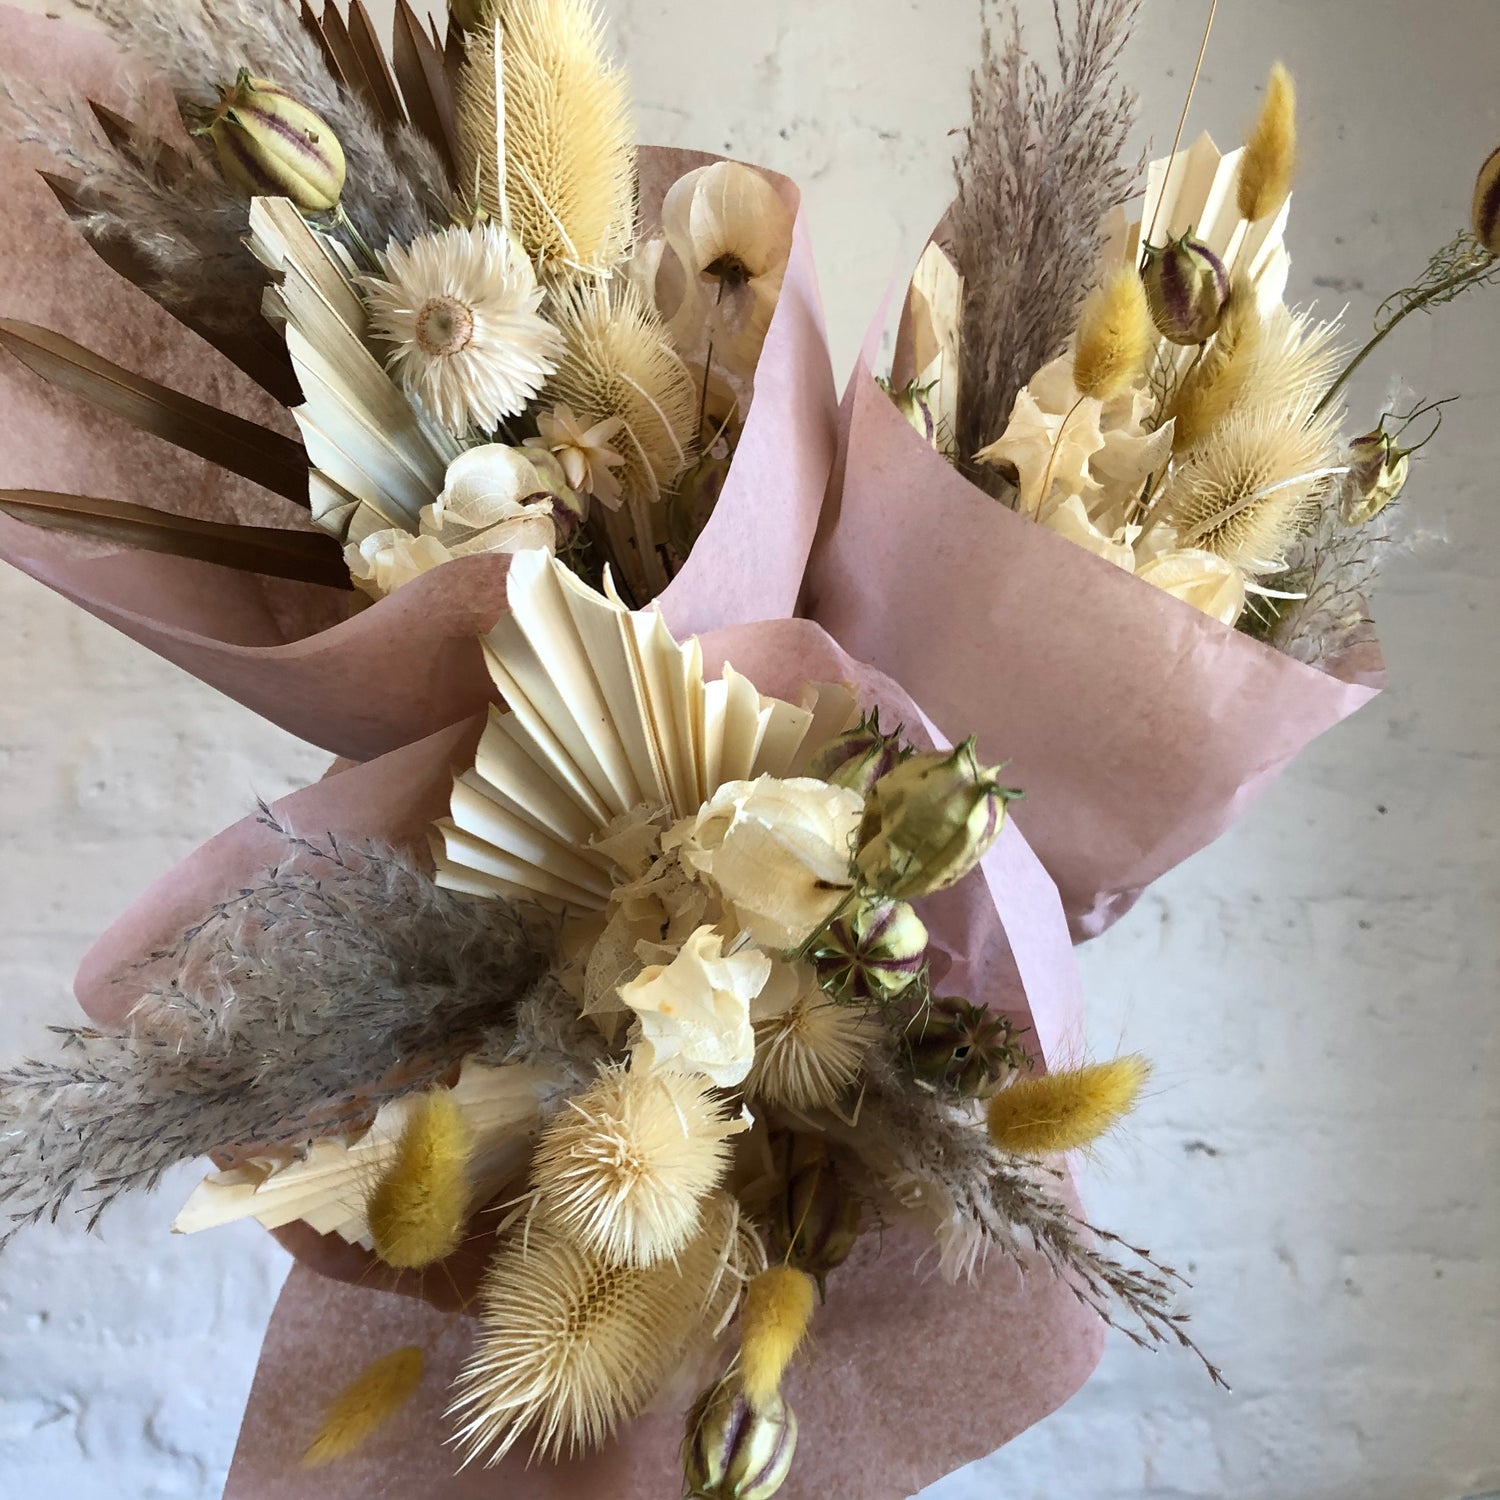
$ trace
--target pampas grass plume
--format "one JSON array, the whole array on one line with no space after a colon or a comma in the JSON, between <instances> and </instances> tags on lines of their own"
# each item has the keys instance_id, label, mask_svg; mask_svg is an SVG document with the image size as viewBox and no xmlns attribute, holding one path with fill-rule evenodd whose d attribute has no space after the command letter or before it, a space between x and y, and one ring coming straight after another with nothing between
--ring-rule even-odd
<instances>
[{"instance_id":1,"label":"pampas grass plume","mask_svg":"<svg viewBox=\"0 0 1500 1500\"><path fill-rule=\"evenodd\" d=\"M370 1197L367 1215L376 1252L387 1265L401 1269L422 1268L451 1254L460 1243L468 1206L467 1167L470 1147L466 1125L449 1089L439 1089L417 1100L403 1127L393 1164Z\"/></svg>"},{"instance_id":2,"label":"pampas grass plume","mask_svg":"<svg viewBox=\"0 0 1500 1500\"><path fill-rule=\"evenodd\" d=\"M380 1357L363 1369L328 1405L315 1438L304 1453L302 1463L305 1468L317 1467L346 1456L360 1447L406 1403L422 1377L425 1361L422 1349L410 1345Z\"/></svg>"},{"instance_id":3,"label":"pampas grass plume","mask_svg":"<svg viewBox=\"0 0 1500 1500\"><path fill-rule=\"evenodd\" d=\"M599 16L590 0L508 0L499 10L502 55L504 188L510 227L544 274L570 269L605 274L621 259L631 244L635 171L634 133L625 74L607 62ZM483 207L498 213L495 36L492 26L471 33L458 91L458 126L466 185L478 182Z\"/></svg>"},{"instance_id":4,"label":"pampas grass plume","mask_svg":"<svg viewBox=\"0 0 1500 1500\"><path fill-rule=\"evenodd\" d=\"M677 1255L700 1227L704 1199L725 1175L729 1160L729 1137L741 1127L727 1116L707 1078L679 1072L639 1072L611 1066L586 1091L571 1100L545 1129L533 1157L532 1174L539 1211L590 1253L611 1264L648 1266Z\"/></svg>"},{"instance_id":5,"label":"pampas grass plume","mask_svg":"<svg viewBox=\"0 0 1500 1500\"><path fill-rule=\"evenodd\" d=\"M755 1410L763 1410L775 1400L785 1371L807 1332L816 1301L816 1284L811 1276L789 1266L775 1266L754 1277L747 1286L741 1317L740 1369L745 1396Z\"/></svg>"},{"instance_id":6,"label":"pampas grass plume","mask_svg":"<svg viewBox=\"0 0 1500 1500\"><path fill-rule=\"evenodd\" d=\"M1237 184L1237 204L1241 218L1253 223L1278 211L1289 195L1296 162L1295 89L1292 76L1278 61L1271 70L1261 111L1244 149Z\"/></svg>"},{"instance_id":7,"label":"pampas grass plume","mask_svg":"<svg viewBox=\"0 0 1500 1500\"><path fill-rule=\"evenodd\" d=\"M1073 364L1074 382L1081 395L1106 401L1124 392L1142 371L1155 335L1144 286L1133 265L1116 269L1085 303L1078 325Z\"/></svg>"},{"instance_id":8,"label":"pampas grass plume","mask_svg":"<svg viewBox=\"0 0 1500 1500\"><path fill-rule=\"evenodd\" d=\"M1109 1130L1133 1108L1151 1069L1142 1056L1131 1054L1106 1062L1019 1080L994 1096L987 1105L989 1133L999 1149L1021 1155L1043 1155L1071 1150L1088 1145Z\"/></svg>"},{"instance_id":9,"label":"pampas grass plume","mask_svg":"<svg viewBox=\"0 0 1500 1500\"><path fill-rule=\"evenodd\" d=\"M455 1438L469 1461L481 1454L496 1463L530 1430L533 1456L552 1460L599 1446L621 1422L639 1413L656 1395L697 1338L712 1331L732 1303L742 1271L741 1230L737 1205L725 1194L715 1194L704 1215L704 1227L675 1260L643 1268L607 1264L546 1220L517 1229L491 1262L480 1294L480 1325L474 1353L462 1374L450 1413L462 1421Z\"/></svg>"}]
</instances>

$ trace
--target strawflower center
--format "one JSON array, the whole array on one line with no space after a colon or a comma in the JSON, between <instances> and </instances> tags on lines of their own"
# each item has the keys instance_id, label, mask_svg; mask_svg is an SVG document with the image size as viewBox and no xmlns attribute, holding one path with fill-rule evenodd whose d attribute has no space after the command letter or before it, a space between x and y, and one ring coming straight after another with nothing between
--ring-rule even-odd
<instances>
[{"instance_id":1,"label":"strawflower center","mask_svg":"<svg viewBox=\"0 0 1500 1500\"><path fill-rule=\"evenodd\" d=\"M473 310L450 294L427 299L416 313L415 334L417 343L425 354L435 357L453 356L469 345L474 336L475 324Z\"/></svg>"}]
</instances>

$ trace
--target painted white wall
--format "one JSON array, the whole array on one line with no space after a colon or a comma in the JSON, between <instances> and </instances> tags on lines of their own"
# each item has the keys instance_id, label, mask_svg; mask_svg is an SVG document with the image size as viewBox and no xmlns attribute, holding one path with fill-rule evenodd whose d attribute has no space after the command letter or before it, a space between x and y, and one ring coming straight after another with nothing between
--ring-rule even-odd
<instances>
[{"instance_id":1,"label":"painted white wall","mask_svg":"<svg viewBox=\"0 0 1500 1500\"><path fill-rule=\"evenodd\" d=\"M1500 744L1493 644L1500 635L1500 510L1496 509L1499 292L1408 327L1391 353L1423 394L1465 393L1409 487L1409 523L1441 540L1391 572L1378 606L1393 688L1303 758L1236 831L1160 884L1119 929L1084 951L1094 1049L1141 1048L1157 1060L1157 1086L1126 1137L1088 1169L1086 1192L1095 1217L1159 1249L1192 1275L1197 1336L1227 1370L1235 1394L1215 1392L1190 1361L1113 1344L1098 1378L1066 1408L993 1458L931 1489L930 1499L1450 1500L1500 1486L1500 1297L1495 910ZM136 890L250 805L318 775L323 760L25 579L0 573L0 996L0 1060L44 1045L43 1025L74 1019L68 980L85 945ZM731 152L793 174L808 196L838 370L844 372L886 280L909 262L948 195L946 131L961 123L978 26L974 0L615 0L613 30L635 76L643 138ZM0 1492L7 1500L217 1496L284 1257L249 1228L175 1241L166 1226L195 1173L189 1168L85 1237L72 1223L31 1233L12 1246L0 1277ZM1293 294L1350 310L1354 329L1465 219L1473 171L1500 136L1500 7L1491 0L1233 0L1223 6L1193 120L1227 140L1247 120L1273 57L1294 67L1302 93L1306 159L1292 222ZM1166 149L1198 40L1201 0L1150 0L1125 66L1144 94L1143 127ZM1386 376L1373 373L1354 393L1373 418ZM1046 6L1026 6L1040 50ZM953 1400L984 1401L957 1373Z\"/></svg>"}]
</instances>

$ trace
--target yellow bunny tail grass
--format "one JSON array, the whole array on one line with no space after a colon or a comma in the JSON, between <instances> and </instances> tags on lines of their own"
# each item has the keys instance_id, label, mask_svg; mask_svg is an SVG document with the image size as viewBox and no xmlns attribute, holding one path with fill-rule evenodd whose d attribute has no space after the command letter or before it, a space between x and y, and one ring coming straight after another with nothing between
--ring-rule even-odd
<instances>
[{"instance_id":1,"label":"yellow bunny tail grass","mask_svg":"<svg viewBox=\"0 0 1500 1500\"><path fill-rule=\"evenodd\" d=\"M1173 452L1179 455L1202 444L1245 396L1263 339L1263 323L1257 307L1255 291L1247 282L1235 283L1219 329L1208 351L1188 369L1162 414L1174 420Z\"/></svg>"},{"instance_id":2,"label":"yellow bunny tail grass","mask_svg":"<svg viewBox=\"0 0 1500 1500\"><path fill-rule=\"evenodd\" d=\"M466 179L478 179L483 206L498 212L496 109L501 92L504 188L510 227L544 274L573 270L607 273L629 249L633 223L635 171L634 130L625 75L607 61L600 19L590 0L509 0L500 8L500 89L496 82L494 26L471 34L458 88L458 126Z\"/></svg>"},{"instance_id":3,"label":"yellow bunny tail grass","mask_svg":"<svg viewBox=\"0 0 1500 1500\"><path fill-rule=\"evenodd\" d=\"M316 1435L304 1454L301 1464L308 1468L321 1466L353 1453L398 1412L414 1391L423 1374L425 1360L421 1349L411 1345L394 1351L370 1363L328 1405Z\"/></svg>"},{"instance_id":4,"label":"yellow bunny tail grass","mask_svg":"<svg viewBox=\"0 0 1500 1500\"><path fill-rule=\"evenodd\" d=\"M1237 182L1237 204L1241 218L1253 223L1278 211L1289 195L1296 164L1296 130L1295 89L1292 76L1278 61L1271 70L1261 111L1246 143Z\"/></svg>"},{"instance_id":5,"label":"yellow bunny tail grass","mask_svg":"<svg viewBox=\"0 0 1500 1500\"><path fill-rule=\"evenodd\" d=\"M1148 1061L1137 1055L1124 1055L1109 1062L1018 1080L988 1101L988 1121L990 1136L999 1149L1021 1155L1043 1155L1080 1148L1099 1138L1132 1110L1150 1071Z\"/></svg>"},{"instance_id":6,"label":"yellow bunny tail grass","mask_svg":"<svg viewBox=\"0 0 1500 1500\"><path fill-rule=\"evenodd\" d=\"M1087 300L1081 314L1075 342L1073 366L1074 382L1081 395L1107 400L1122 393L1141 373L1153 342L1154 331L1144 286L1133 265L1117 268Z\"/></svg>"},{"instance_id":7,"label":"yellow bunny tail grass","mask_svg":"<svg viewBox=\"0 0 1500 1500\"><path fill-rule=\"evenodd\" d=\"M417 1100L403 1128L394 1162L371 1196L366 1212L376 1253L389 1265L401 1269L422 1268L451 1254L459 1245L468 1207L468 1130L449 1089L440 1089Z\"/></svg>"},{"instance_id":8,"label":"yellow bunny tail grass","mask_svg":"<svg viewBox=\"0 0 1500 1500\"><path fill-rule=\"evenodd\" d=\"M775 1266L754 1277L748 1285L741 1314L740 1371L745 1396L755 1410L764 1410L776 1399L783 1375L805 1335L816 1303L816 1284L810 1275L788 1266Z\"/></svg>"}]
</instances>

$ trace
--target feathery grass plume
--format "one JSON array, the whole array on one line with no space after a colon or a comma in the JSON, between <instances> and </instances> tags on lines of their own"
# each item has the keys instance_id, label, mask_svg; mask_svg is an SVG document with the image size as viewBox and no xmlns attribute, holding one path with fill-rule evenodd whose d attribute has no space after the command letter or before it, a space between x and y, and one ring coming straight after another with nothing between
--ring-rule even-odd
<instances>
[{"instance_id":1,"label":"feathery grass plume","mask_svg":"<svg viewBox=\"0 0 1500 1500\"><path fill-rule=\"evenodd\" d=\"M1144 286L1133 264L1117 268L1087 299L1080 315L1073 357L1073 380L1081 395L1107 401L1124 392L1142 373L1155 336Z\"/></svg>"},{"instance_id":2,"label":"feathery grass plume","mask_svg":"<svg viewBox=\"0 0 1500 1500\"><path fill-rule=\"evenodd\" d=\"M818 1286L811 1276L789 1266L774 1266L752 1278L747 1287L741 1313L740 1373L746 1398L755 1410L764 1410L775 1400L785 1371L804 1338L815 1307Z\"/></svg>"},{"instance_id":3,"label":"feathery grass plume","mask_svg":"<svg viewBox=\"0 0 1500 1500\"><path fill-rule=\"evenodd\" d=\"M1177 545L1211 551L1253 577L1282 569L1290 548L1316 519L1318 502L1339 459L1337 424L1326 415L1307 425L1296 425L1284 408L1257 403L1236 409L1176 468L1160 502L1160 515L1176 529Z\"/></svg>"},{"instance_id":4,"label":"feathery grass plume","mask_svg":"<svg viewBox=\"0 0 1500 1500\"><path fill-rule=\"evenodd\" d=\"M390 236L407 243L428 228L433 219L446 220L450 197L446 171L435 149L409 125L386 132L363 97L338 83L294 4L244 0L167 0L161 4L122 3L118 0L80 0L84 8L101 20L126 54L164 74L180 109L189 112L216 104L215 84L233 82L241 68L275 81L325 121L344 149L348 171L342 206L366 240L383 245Z\"/></svg>"},{"instance_id":5,"label":"feathery grass plume","mask_svg":"<svg viewBox=\"0 0 1500 1500\"><path fill-rule=\"evenodd\" d=\"M605 275L630 249L634 213L635 149L626 76L607 61L600 18L591 0L507 0L499 24L503 101L497 98L495 23L469 34L468 53L459 77L457 102L461 168L468 184L478 183L481 204L496 216L505 204L509 225L544 275L571 270ZM498 178L496 108L503 108L503 196Z\"/></svg>"},{"instance_id":6,"label":"feathery grass plume","mask_svg":"<svg viewBox=\"0 0 1500 1500\"><path fill-rule=\"evenodd\" d=\"M1137 1055L1125 1055L1108 1062L1018 1079L992 1097L987 1106L988 1127L992 1139L1001 1150L1018 1155L1043 1155L1072 1150L1089 1144L1107 1132L1132 1109L1150 1072L1148 1061Z\"/></svg>"},{"instance_id":7,"label":"feathery grass plume","mask_svg":"<svg viewBox=\"0 0 1500 1500\"><path fill-rule=\"evenodd\" d=\"M714 1330L736 1300L745 1265L739 1211L733 1199L719 1192L707 1204L702 1228L676 1258L646 1268L607 1264L546 1219L516 1227L490 1264L480 1295L476 1349L462 1373L450 1412L461 1421L455 1439L468 1462L481 1455L495 1464L529 1431L532 1457L553 1460L599 1446L621 1422L639 1413L654 1397L697 1338Z\"/></svg>"},{"instance_id":8,"label":"feathery grass plume","mask_svg":"<svg viewBox=\"0 0 1500 1500\"><path fill-rule=\"evenodd\" d=\"M1289 195L1296 163L1296 126L1295 89L1292 76L1278 61L1271 69L1260 114L1246 142L1237 180L1237 205L1241 218L1253 223L1278 211Z\"/></svg>"},{"instance_id":9,"label":"feathery grass plume","mask_svg":"<svg viewBox=\"0 0 1500 1500\"><path fill-rule=\"evenodd\" d=\"M856 1080L865 1055L882 1032L877 1020L860 1006L835 1003L820 988L804 993L781 1013L755 1023L755 1059L744 1086L747 1097L799 1111L832 1107Z\"/></svg>"},{"instance_id":10,"label":"feathery grass plume","mask_svg":"<svg viewBox=\"0 0 1500 1500\"><path fill-rule=\"evenodd\" d=\"M12 1214L17 1226L57 1213L76 1191L92 1191L90 1226L121 1191L153 1187L169 1166L222 1149L302 1144L335 1131L362 1127L385 1099L427 1089L470 1053L560 1064L560 1087L567 1088L569 1062L548 1050L544 1034L519 1035L528 1000L546 989L556 934L519 907L450 893L387 848L313 841L290 834L263 811L263 819L287 837L288 859L212 910L141 973L142 997L125 1032L64 1029L62 1054L49 1062L25 1062L0 1074L0 1198L29 1205Z\"/></svg>"},{"instance_id":11,"label":"feathery grass plume","mask_svg":"<svg viewBox=\"0 0 1500 1500\"><path fill-rule=\"evenodd\" d=\"M319 1467L346 1456L358 1449L402 1408L421 1380L426 1360L420 1347L406 1346L377 1359L362 1370L327 1406L315 1437L302 1456L303 1468Z\"/></svg>"},{"instance_id":12,"label":"feathery grass plume","mask_svg":"<svg viewBox=\"0 0 1500 1500\"><path fill-rule=\"evenodd\" d=\"M952 250L964 283L958 452L974 454L1003 432L1020 387L1063 347L1097 268L1104 215L1129 195L1137 168L1124 154L1133 118L1133 98L1117 79L1116 63L1139 9L1140 0L1076 0L1071 28L1064 25L1061 5L1056 6L1057 80L1024 56L1017 5L1012 2L1003 42L986 27L970 88L971 118L955 161L957 195L950 213ZM1005 480L982 466L968 471L972 481L997 495Z\"/></svg>"},{"instance_id":13,"label":"feathery grass plume","mask_svg":"<svg viewBox=\"0 0 1500 1500\"><path fill-rule=\"evenodd\" d=\"M729 1116L708 1080L698 1075L667 1071L633 1071L616 1064L603 1069L593 1085L566 1105L544 1130L533 1157L532 1178L541 1215L603 1263L646 1267L678 1255L701 1226L704 1201L726 1174L730 1153L729 1140L741 1127Z\"/></svg>"},{"instance_id":14,"label":"feathery grass plume","mask_svg":"<svg viewBox=\"0 0 1500 1500\"><path fill-rule=\"evenodd\" d=\"M369 1198L366 1212L376 1253L386 1264L399 1269L418 1269L450 1255L460 1244L469 1201L468 1165L470 1150L467 1128L450 1090L441 1088L415 1101L403 1126L392 1164Z\"/></svg>"}]
</instances>

